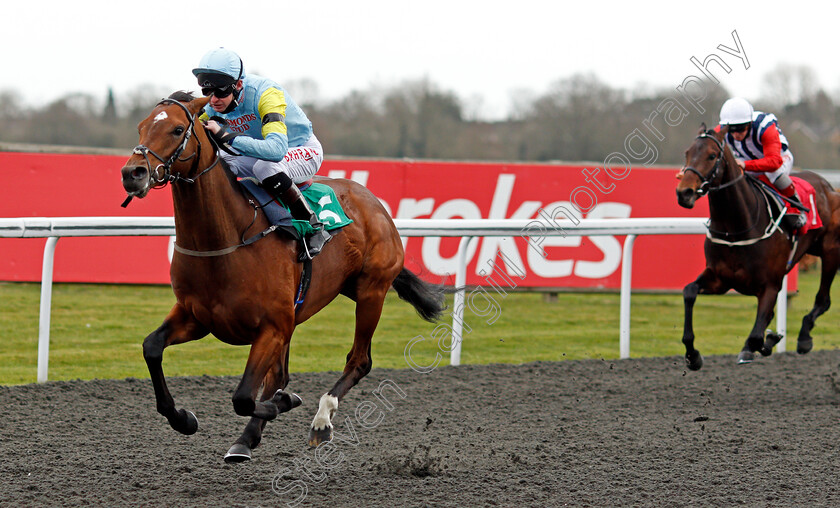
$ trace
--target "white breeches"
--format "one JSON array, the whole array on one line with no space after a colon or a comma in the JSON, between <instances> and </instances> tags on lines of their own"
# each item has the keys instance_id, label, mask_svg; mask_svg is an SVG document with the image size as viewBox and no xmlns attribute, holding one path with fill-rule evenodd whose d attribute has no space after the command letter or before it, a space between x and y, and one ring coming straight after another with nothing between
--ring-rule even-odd
<instances>
[{"instance_id":1,"label":"white breeches","mask_svg":"<svg viewBox=\"0 0 840 508\"><path fill-rule=\"evenodd\" d=\"M220 150L221 157L227 162L234 174L240 177L255 177L261 182L268 177L282 172L287 173L295 184L303 183L312 178L318 171L323 161L323 148L314 133L305 144L295 147L290 147L284 159L278 162L262 160L248 156L234 156Z\"/></svg>"},{"instance_id":2,"label":"white breeches","mask_svg":"<svg viewBox=\"0 0 840 508\"><path fill-rule=\"evenodd\" d=\"M782 153L783 164L776 171L770 172L757 172L747 171L747 173L757 177L761 175L766 175L770 182L774 184L777 188L781 189L785 188L793 182L788 178L783 180L778 184L787 183L787 185L782 185L781 187L777 184L777 180L783 176L789 175L793 166L793 156L789 149Z\"/></svg>"}]
</instances>

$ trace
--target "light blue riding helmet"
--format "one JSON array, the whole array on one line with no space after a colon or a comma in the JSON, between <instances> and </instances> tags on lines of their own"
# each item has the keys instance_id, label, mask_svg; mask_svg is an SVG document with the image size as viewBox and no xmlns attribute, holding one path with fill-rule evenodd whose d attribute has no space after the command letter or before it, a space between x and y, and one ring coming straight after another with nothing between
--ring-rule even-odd
<instances>
[{"instance_id":1,"label":"light blue riding helmet","mask_svg":"<svg viewBox=\"0 0 840 508\"><path fill-rule=\"evenodd\" d=\"M241 58L235 52L225 48L221 47L208 51L201 59L198 67L193 69L192 72L201 82L204 75L223 75L229 77L232 83L241 79L245 76L244 69ZM198 83L202 86L205 85Z\"/></svg>"}]
</instances>

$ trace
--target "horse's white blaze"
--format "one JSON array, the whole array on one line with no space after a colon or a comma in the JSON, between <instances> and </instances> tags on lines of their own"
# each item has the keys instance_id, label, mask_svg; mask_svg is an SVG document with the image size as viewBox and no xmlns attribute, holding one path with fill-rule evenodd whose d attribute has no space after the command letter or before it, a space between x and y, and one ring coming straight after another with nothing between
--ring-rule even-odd
<instances>
[{"instance_id":1,"label":"horse's white blaze","mask_svg":"<svg viewBox=\"0 0 840 508\"><path fill-rule=\"evenodd\" d=\"M154 119L154 123L156 123L169 117L165 111L161 111Z\"/></svg>"},{"instance_id":2,"label":"horse's white blaze","mask_svg":"<svg viewBox=\"0 0 840 508\"><path fill-rule=\"evenodd\" d=\"M316 430L322 430L326 428L332 428L331 419L338 407L338 398L327 393L320 398L319 407L312 424L312 428Z\"/></svg>"}]
</instances>

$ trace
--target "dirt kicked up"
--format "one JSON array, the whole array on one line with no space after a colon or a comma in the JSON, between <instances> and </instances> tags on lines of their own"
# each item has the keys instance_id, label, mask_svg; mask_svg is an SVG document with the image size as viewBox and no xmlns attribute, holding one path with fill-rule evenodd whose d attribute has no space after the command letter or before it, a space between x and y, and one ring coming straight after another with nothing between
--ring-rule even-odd
<instances>
[{"instance_id":1,"label":"dirt kicked up","mask_svg":"<svg viewBox=\"0 0 840 508\"><path fill-rule=\"evenodd\" d=\"M221 458L247 422L235 415L229 401L238 379L209 377L171 379L170 386L179 406L196 412L200 426L195 436L179 436L155 410L151 384L144 379L57 382L0 388L0 505L13 506L381 506L840 506L836 472L840 464L839 351L816 351L804 356L781 353L746 366L736 366L734 356L708 357L701 372L686 372L680 357L617 361L585 361L439 368L426 376L410 370L374 370L346 397L335 416L335 438L329 447L311 451L305 443L319 397L336 378L336 373L294 374L288 388L304 398L304 405L270 422L251 463L225 464Z\"/></svg>"}]
</instances>

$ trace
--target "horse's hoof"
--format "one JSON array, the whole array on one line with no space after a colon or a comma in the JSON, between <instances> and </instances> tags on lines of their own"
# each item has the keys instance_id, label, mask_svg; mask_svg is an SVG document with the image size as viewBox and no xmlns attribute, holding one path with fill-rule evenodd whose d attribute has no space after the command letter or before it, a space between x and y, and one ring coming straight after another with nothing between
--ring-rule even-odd
<instances>
[{"instance_id":1,"label":"horse's hoof","mask_svg":"<svg viewBox=\"0 0 840 508\"><path fill-rule=\"evenodd\" d=\"M813 346L813 339L809 338L804 340L798 340L797 345L797 354L806 354L812 350Z\"/></svg>"},{"instance_id":2,"label":"horse's hoof","mask_svg":"<svg viewBox=\"0 0 840 508\"><path fill-rule=\"evenodd\" d=\"M301 405L302 401L301 397L294 393L290 393L284 392L282 389L278 389L271 400L278 406L278 414L289 411Z\"/></svg>"},{"instance_id":3,"label":"horse's hoof","mask_svg":"<svg viewBox=\"0 0 840 508\"><path fill-rule=\"evenodd\" d=\"M310 447L314 448L324 443L332 440L333 434L333 430L331 426L328 426L322 429L318 430L311 428L310 431L308 443Z\"/></svg>"},{"instance_id":4,"label":"horse's hoof","mask_svg":"<svg viewBox=\"0 0 840 508\"><path fill-rule=\"evenodd\" d=\"M235 443L228 451L224 457L224 461L227 463L241 463L251 460L251 449L244 445L245 444Z\"/></svg>"},{"instance_id":5,"label":"horse's hoof","mask_svg":"<svg viewBox=\"0 0 840 508\"><path fill-rule=\"evenodd\" d=\"M754 361L755 357L754 353L749 351L741 351L738 356L738 363L739 365L752 363Z\"/></svg>"},{"instance_id":6,"label":"horse's hoof","mask_svg":"<svg viewBox=\"0 0 840 508\"><path fill-rule=\"evenodd\" d=\"M182 409L178 411L178 420L170 420L170 424L173 429L185 435L192 435L196 433L198 428L198 421L195 415L190 411Z\"/></svg>"},{"instance_id":7,"label":"horse's hoof","mask_svg":"<svg viewBox=\"0 0 840 508\"><path fill-rule=\"evenodd\" d=\"M762 347L759 351L764 356L770 356L774 347L782 340L783 336L774 332L768 332L765 338L765 341Z\"/></svg>"},{"instance_id":8,"label":"horse's hoof","mask_svg":"<svg viewBox=\"0 0 840 508\"><path fill-rule=\"evenodd\" d=\"M696 371L701 369L703 365L703 360L701 354L696 349L694 352L686 355L685 359L687 368L693 371Z\"/></svg>"}]
</instances>

